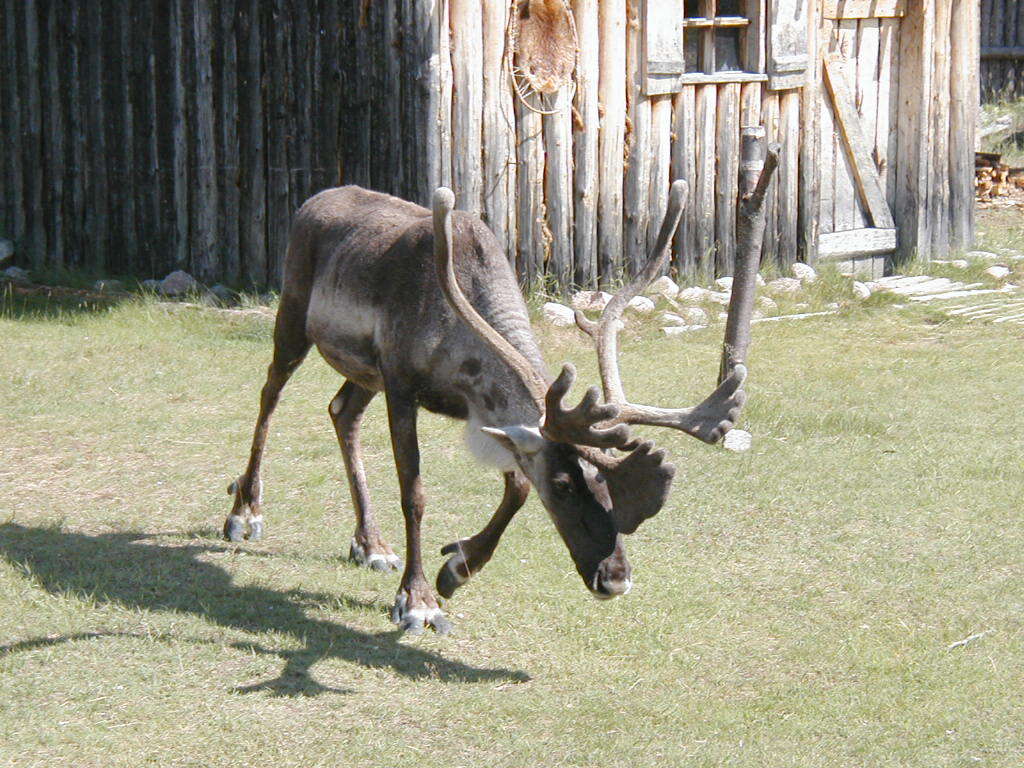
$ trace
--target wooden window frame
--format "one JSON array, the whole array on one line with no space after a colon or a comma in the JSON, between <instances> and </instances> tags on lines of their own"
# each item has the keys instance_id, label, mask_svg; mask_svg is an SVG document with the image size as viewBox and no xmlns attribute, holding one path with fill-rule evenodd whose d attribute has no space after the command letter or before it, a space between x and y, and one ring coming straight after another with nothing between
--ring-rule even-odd
<instances>
[{"instance_id":1,"label":"wooden window frame","mask_svg":"<svg viewBox=\"0 0 1024 768\"><path fill-rule=\"evenodd\" d=\"M651 24L659 24L664 22L650 18L651 0L643 0L642 28L645 47L643 56L645 93L650 96L676 92L684 85L729 83L764 82L768 80L765 57L765 0L742 0L743 16L716 16L718 0L699 0L701 17L685 16L683 0L679 0L677 22L680 45L685 47L684 36L688 30L697 30L700 34L700 58L703 69L699 71L687 71L676 62L652 60L649 54ZM742 60L742 69L715 72L715 31L723 28L741 28L740 53Z\"/></svg>"}]
</instances>

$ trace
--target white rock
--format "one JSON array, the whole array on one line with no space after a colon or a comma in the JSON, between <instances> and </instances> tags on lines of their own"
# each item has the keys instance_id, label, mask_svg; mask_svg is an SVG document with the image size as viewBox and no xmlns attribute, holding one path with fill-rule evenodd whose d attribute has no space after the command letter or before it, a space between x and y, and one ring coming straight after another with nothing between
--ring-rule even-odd
<instances>
[{"instance_id":1,"label":"white rock","mask_svg":"<svg viewBox=\"0 0 1024 768\"><path fill-rule=\"evenodd\" d=\"M660 330L667 336L672 336L679 335L695 331L701 330L707 327L706 325L690 325L688 326L672 326L664 327Z\"/></svg>"},{"instance_id":2,"label":"white rock","mask_svg":"<svg viewBox=\"0 0 1024 768\"><path fill-rule=\"evenodd\" d=\"M733 277L729 276L725 276L719 278L715 280L715 285L722 291L731 291L733 283Z\"/></svg>"},{"instance_id":3,"label":"white rock","mask_svg":"<svg viewBox=\"0 0 1024 768\"><path fill-rule=\"evenodd\" d=\"M655 305L651 299L643 296L638 296L629 301L626 307L641 314L648 314L654 311Z\"/></svg>"},{"instance_id":4,"label":"white rock","mask_svg":"<svg viewBox=\"0 0 1024 768\"><path fill-rule=\"evenodd\" d=\"M723 321L727 319L728 317L728 313L726 312L719 312L717 316L718 321Z\"/></svg>"},{"instance_id":5,"label":"white rock","mask_svg":"<svg viewBox=\"0 0 1024 768\"><path fill-rule=\"evenodd\" d=\"M865 283L858 281L853 281L853 291L856 297L863 300L868 298L871 296L872 292L871 288Z\"/></svg>"},{"instance_id":6,"label":"white rock","mask_svg":"<svg viewBox=\"0 0 1024 768\"><path fill-rule=\"evenodd\" d=\"M749 432L739 429L732 429L725 435L722 445L728 450L735 452L744 452L750 449L752 445L752 436Z\"/></svg>"},{"instance_id":7,"label":"white rock","mask_svg":"<svg viewBox=\"0 0 1024 768\"><path fill-rule=\"evenodd\" d=\"M810 283L816 281L817 274L813 267L804 263L796 262L791 265L791 271L794 277L804 283Z\"/></svg>"},{"instance_id":8,"label":"white rock","mask_svg":"<svg viewBox=\"0 0 1024 768\"><path fill-rule=\"evenodd\" d=\"M663 323L668 326L683 326L688 324L684 318L676 313L666 312L661 315L660 320Z\"/></svg>"},{"instance_id":9,"label":"white rock","mask_svg":"<svg viewBox=\"0 0 1024 768\"><path fill-rule=\"evenodd\" d=\"M612 295L603 291L579 291L572 296L571 303L573 308L586 311L602 311L612 299Z\"/></svg>"},{"instance_id":10,"label":"white rock","mask_svg":"<svg viewBox=\"0 0 1024 768\"><path fill-rule=\"evenodd\" d=\"M755 280L757 287L761 287L765 286L766 282L764 278L758 273Z\"/></svg>"},{"instance_id":11,"label":"white rock","mask_svg":"<svg viewBox=\"0 0 1024 768\"><path fill-rule=\"evenodd\" d=\"M985 274L986 274L998 280L1001 280L1007 277L1010 273L1010 269L1003 265L994 265L985 269Z\"/></svg>"},{"instance_id":12,"label":"white rock","mask_svg":"<svg viewBox=\"0 0 1024 768\"><path fill-rule=\"evenodd\" d=\"M707 300L724 306L729 304L731 295L729 292L717 292L709 291L706 297Z\"/></svg>"},{"instance_id":13,"label":"white rock","mask_svg":"<svg viewBox=\"0 0 1024 768\"><path fill-rule=\"evenodd\" d=\"M965 269L969 266L969 262L964 259L956 259L949 262L951 266L960 269Z\"/></svg>"},{"instance_id":14,"label":"white rock","mask_svg":"<svg viewBox=\"0 0 1024 768\"><path fill-rule=\"evenodd\" d=\"M564 305L553 302L546 302L542 308L542 314L545 320L553 325L561 327L566 327L575 325L574 313L573 309Z\"/></svg>"},{"instance_id":15,"label":"white rock","mask_svg":"<svg viewBox=\"0 0 1024 768\"><path fill-rule=\"evenodd\" d=\"M755 301L755 305L762 311L768 313L778 311L778 305L772 298L765 296L758 296Z\"/></svg>"},{"instance_id":16,"label":"white rock","mask_svg":"<svg viewBox=\"0 0 1024 768\"><path fill-rule=\"evenodd\" d=\"M4 239L0 241L0 262L2 262L14 255L14 246L12 241Z\"/></svg>"},{"instance_id":17,"label":"white rock","mask_svg":"<svg viewBox=\"0 0 1024 768\"><path fill-rule=\"evenodd\" d=\"M978 250L980 251L969 251L964 255L969 259L975 259L991 261L1000 259L996 253Z\"/></svg>"},{"instance_id":18,"label":"white rock","mask_svg":"<svg viewBox=\"0 0 1024 768\"><path fill-rule=\"evenodd\" d=\"M840 304L836 302L831 302L826 304L826 309L833 311L840 309Z\"/></svg>"},{"instance_id":19,"label":"white rock","mask_svg":"<svg viewBox=\"0 0 1024 768\"><path fill-rule=\"evenodd\" d=\"M118 280L97 280L93 285L93 290L104 293L121 292L125 291L124 284Z\"/></svg>"},{"instance_id":20,"label":"white rock","mask_svg":"<svg viewBox=\"0 0 1024 768\"><path fill-rule=\"evenodd\" d=\"M167 275L160 283L159 292L166 296L180 296L186 294L199 288L199 283L189 274L182 270L176 270Z\"/></svg>"},{"instance_id":21,"label":"white rock","mask_svg":"<svg viewBox=\"0 0 1024 768\"><path fill-rule=\"evenodd\" d=\"M676 296L676 300L680 302L697 302L705 300L712 292L706 288L698 287L690 287L680 291Z\"/></svg>"},{"instance_id":22,"label":"white rock","mask_svg":"<svg viewBox=\"0 0 1024 768\"><path fill-rule=\"evenodd\" d=\"M661 276L650 285L645 293L648 295L663 296L669 299L675 298L679 292L679 287L669 276Z\"/></svg>"},{"instance_id":23,"label":"white rock","mask_svg":"<svg viewBox=\"0 0 1024 768\"><path fill-rule=\"evenodd\" d=\"M704 309L696 307L687 307L680 310L679 313L683 318L687 320L687 324L692 325L707 325L709 321L708 313Z\"/></svg>"},{"instance_id":24,"label":"white rock","mask_svg":"<svg viewBox=\"0 0 1024 768\"><path fill-rule=\"evenodd\" d=\"M767 283L765 287L767 291L778 293L797 293L800 289L802 284L800 280L795 278L780 277Z\"/></svg>"}]
</instances>

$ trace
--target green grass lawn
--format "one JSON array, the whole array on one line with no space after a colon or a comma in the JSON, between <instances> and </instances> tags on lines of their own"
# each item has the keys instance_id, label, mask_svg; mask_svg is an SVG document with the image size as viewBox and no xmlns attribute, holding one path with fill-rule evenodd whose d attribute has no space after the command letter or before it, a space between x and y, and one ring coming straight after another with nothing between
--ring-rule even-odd
<instances>
[{"instance_id":1,"label":"green grass lawn","mask_svg":"<svg viewBox=\"0 0 1024 768\"><path fill-rule=\"evenodd\" d=\"M491 564L448 604L454 635L401 638L386 620L399 577L356 569L345 562L353 521L339 454L326 409L341 380L314 354L292 379L272 426L265 472L268 538L236 549L217 537L230 502L224 488L243 468L270 346L270 324L260 317L170 310L148 302L76 309L8 298L0 324L0 765L33 766L707 766L1019 766L1024 758L1024 474L1020 417L1024 388L1024 328L946 321L927 309L862 308L834 316L755 327L745 427L755 434L754 450L738 456L673 433L657 435L680 469L669 504L628 541L636 585L630 596L603 604L589 597L544 511L533 497L513 524ZM424 414L421 429L428 507L424 533L430 574L441 565L440 546L479 529L501 496L498 475L475 467L461 443L461 425ZM646 330L623 335L627 388L638 400L689 405L710 391L716 369L720 329L665 340ZM386 534L397 547L403 540L396 482L380 397L366 419L369 480ZM571 358L593 382L594 356L578 335L565 329L542 339L550 364ZM984 637L952 650L949 644L983 631Z\"/></svg>"}]
</instances>

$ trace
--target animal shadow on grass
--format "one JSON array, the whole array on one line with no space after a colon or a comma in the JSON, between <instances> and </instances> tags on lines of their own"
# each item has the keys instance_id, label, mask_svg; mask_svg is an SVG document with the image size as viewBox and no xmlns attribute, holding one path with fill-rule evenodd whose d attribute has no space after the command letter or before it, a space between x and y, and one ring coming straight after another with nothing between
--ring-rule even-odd
<instances>
[{"instance_id":1,"label":"animal shadow on grass","mask_svg":"<svg viewBox=\"0 0 1024 768\"><path fill-rule=\"evenodd\" d=\"M298 640L304 646L296 650L280 650L253 643L235 643L230 646L247 652L277 656L285 662L279 677L233 690L243 693L264 690L281 696L311 696L326 692L343 693L351 692L320 685L309 673L314 664L324 658L338 658L370 668L389 668L409 679L433 678L449 682L480 682L490 680L528 681L530 676L520 671L478 668L448 659L436 653L398 642L400 632L367 633L338 623L307 617L303 604L323 601L334 596L296 590L280 591L260 586L237 586L225 569L199 558L202 553L226 551L224 547L204 543L170 547L149 542L146 534L132 532L91 535L67 532L48 527L29 527L14 523L0 524L0 556L27 569L42 587L53 594L85 594L98 601L155 611L192 613L223 626L256 633L277 632ZM0 647L0 655L84 638L101 637L104 633L85 633L61 638L38 638ZM342 597L349 606L377 611L376 604Z\"/></svg>"}]
</instances>

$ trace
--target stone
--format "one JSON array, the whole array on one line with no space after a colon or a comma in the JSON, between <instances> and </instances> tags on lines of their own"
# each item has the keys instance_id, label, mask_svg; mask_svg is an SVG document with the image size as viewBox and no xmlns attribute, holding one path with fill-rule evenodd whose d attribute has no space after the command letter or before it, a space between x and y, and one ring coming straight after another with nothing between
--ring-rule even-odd
<instances>
[{"instance_id":1,"label":"stone","mask_svg":"<svg viewBox=\"0 0 1024 768\"><path fill-rule=\"evenodd\" d=\"M108 280L97 280L93 285L93 290L102 293L111 293L124 292L125 288L123 283L121 281L112 279Z\"/></svg>"},{"instance_id":2,"label":"stone","mask_svg":"<svg viewBox=\"0 0 1024 768\"><path fill-rule=\"evenodd\" d=\"M817 274L813 267L804 263L796 262L791 265L791 271L794 277L803 283L813 283L817 278Z\"/></svg>"},{"instance_id":3,"label":"stone","mask_svg":"<svg viewBox=\"0 0 1024 768\"><path fill-rule=\"evenodd\" d=\"M869 298L871 296L872 292L871 288L865 283L858 281L854 281L852 285L853 292L856 297L862 300Z\"/></svg>"},{"instance_id":4,"label":"stone","mask_svg":"<svg viewBox=\"0 0 1024 768\"><path fill-rule=\"evenodd\" d=\"M583 311L603 311L612 298L612 295L603 291L579 291L573 295L570 302L573 308Z\"/></svg>"},{"instance_id":5,"label":"stone","mask_svg":"<svg viewBox=\"0 0 1024 768\"><path fill-rule=\"evenodd\" d=\"M769 313L778 311L778 305L772 298L765 296L758 296L755 301L755 306L763 312Z\"/></svg>"},{"instance_id":6,"label":"stone","mask_svg":"<svg viewBox=\"0 0 1024 768\"><path fill-rule=\"evenodd\" d=\"M683 289L677 294L676 299L679 302L697 302L706 300L711 291L705 288L699 287L691 287Z\"/></svg>"},{"instance_id":7,"label":"stone","mask_svg":"<svg viewBox=\"0 0 1024 768\"><path fill-rule=\"evenodd\" d=\"M17 285L26 285L31 283L30 274L27 270L16 266L10 266L1 273L4 278Z\"/></svg>"},{"instance_id":8,"label":"stone","mask_svg":"<svg viewBox=\"0 0 1024 768\"><path fill-rule=\"evenodd\" d=\"M199 287L199 283L188 273L182 270L176 270L167 275L160 283L159 292L165 296L181 296L191 292L196 291Z\"/></svg>"},{"instance_id":9,"label":"stone","mask_svg":"<svg viewBox=\"0 0 1024 768\"><path fill-rule=\"evenodd\" d=\"M668 299L673 299L679 294L679 286L668 276L661 276L652 283L645 292L649 296L663 296Z\"/></svg>"},{"instance_id":10,"label":"stone","mask_svg":"<svg viewBox=\"0 0 1024 768\"><path fill-rule=\"evenodd\" d=\"M559 327L567 327L575 325L575 318L573 309L564 305L553 302L546 302L542 308L542 315L546 321L552 325Z\"/></svg>"},{"instance_id":11,"label":"stone","mask_svg":"<svg viewBox=\"0 0 1024 768\"><path fill-rule=\"evenodd\" d=\"M999 259L998 255L992 252L978 250L974 251L969 251L964 254L968 259L972 259L990 261L994 261Z\"/></svg>"},{"instance_id":12,"label":"stone","mask_svg":"<svg viewBox=\"0 0 1024 768\"><path fill-rule=\"evenodd\" d=\"M755 282L758 287L762 287L766 285L766 281L759 272L755 277Z\"/></svg>"},{"instance_id":13,"label":"stone","mask_svg":"<svg viewBox=\"0 0 1024 768\"><path fill-rule=\"evenodd\" d=\"M835 311L840 308L840 304L836 302L830 302L826 304L826 309L831 311Z\"/></svg>"},{"instance_id":14,"label":"stone","mask_svg":"<svg viewBox=\"0 0 1024 768\"><path fill-rule=\"evenodd\" d=\"M991 277L998 280L1003 280L1010 274L1010 270L1007 266L1001 265L994 265L987 268L984 272Z\"/></svg>"},{"instance_id":15,"label":"stone","mask_svg":"<svg viewBox=\"0 0 1024 768\"><path fill-rule=\"evenodd\" d=\"M765 287L769 292L792 294L800 291L802 284L800 280L795 278L780 277L767 283Z\"/></svg>"},{"instance_id":16,"label":"stone","mask_svg":"<svg viewBox=\"0 0 1024 768\"><path fill-rule=\"evenodd\" d=\"M219 283L213 286L209 292L221 302L227 304L235 303L237 295L231 288Z\"/></svg>"},{"instance_id":17,"label":"stone","mask_svg":"<svg viewBox=\"0 0 1024 768\"><path fill-rule=\"evenodd\" d=\"M649 314L655 310L655 303L650 299L643 296L637 296L628 302L627 308L632 310L641 314Z\"/></svg>"},{"instance_id":18,"label":"stone","mask_svg":"<svg viewBox=\"0 0 1024 768\"><path fill-rule=\"evenodd\" d=\"M4 239L0 240L0 262L3 262L13 256L14 252L14 245L12 241Z\"/></svg>"},{"instance_id":19,"label":"stone","mask_svg":"<svg viewBox=\"0 0 1024 768\"><path fill-rule=\"evenodd\" d=\"M683 326L672 326L662 327L662 332L667 336L672 336L679 335L695 331L701 330L707 327L706 325L685 325Z\"/></svg>"},{"instance_id":20,"label":"stone","mask_svg":"<svg viewBox=\"0 0 1024 768\"><path fill-rule=\"evenodd\" d=\"M706 297L706 300L725 306L729 304L731 296L730 292L716 292L710 291Z\"/></svg>"},{"instance_id":21,"label":"stone","mask_svg":"<svg viewBox=\"0 0 1024 768\"><path fill-rule=\"evenodd\" d=\"M969 264L968 260L962 259L955 259L949 262L950 266L954 267L958 269L964 269L968 268Z\"/></svg>"},{"instance_id":22,"label":"stone","mask_svg":"<svg viewBox=\"0 0 1024 768\"><path fill-rule=\"evenodd\" d=\"M679 315L685 319L689 325L707 325L709 321L709 315L704 309L697 307L686 307L679 310Z\"/></svg>"},{"instance_id":23,"label":"stone","mask_svg":"<svg viewBox=\"0 0 1024 768\"><path fill-rule=\"evenodd\" d=\"M154 279L147 279L142 281L141 285L144 290L155 292L159 292L161 281Z\"/></svg>"},{"instance_id":24,"label":"stone","mask_svg":"<svg viewBox=\"0 0 1024 768\"><path fill-rule=\"evenodd\" d=\"M731 291L733 284L733 277L729 276L725 276L716 279L715 282L716 287L718 287L720 291Z\"/></svg>"},{"instance_id":25,"label":"stone","mask_svg":"<svg viewBox=\"0 0 1024 768\"><path fill-rule=\"evenodd\" d=\"M752 434L742 429L731 429L725 436L722 444L725 449L735 452L744 452L750 450L752 443Z\"/></svg>"},{"instance_id":26,"label":"stone","mask_svg":"<svg viewBox=\"0 0 1024 768\"><path fill-rule=\"evenodd\" d=\"M672 326L702 327L707 325L710 320L706 311L700 308L694 307L681 308L678 313L667 312L662 315L661 320L665 325Z\"/></svg>"}]
</instances>

